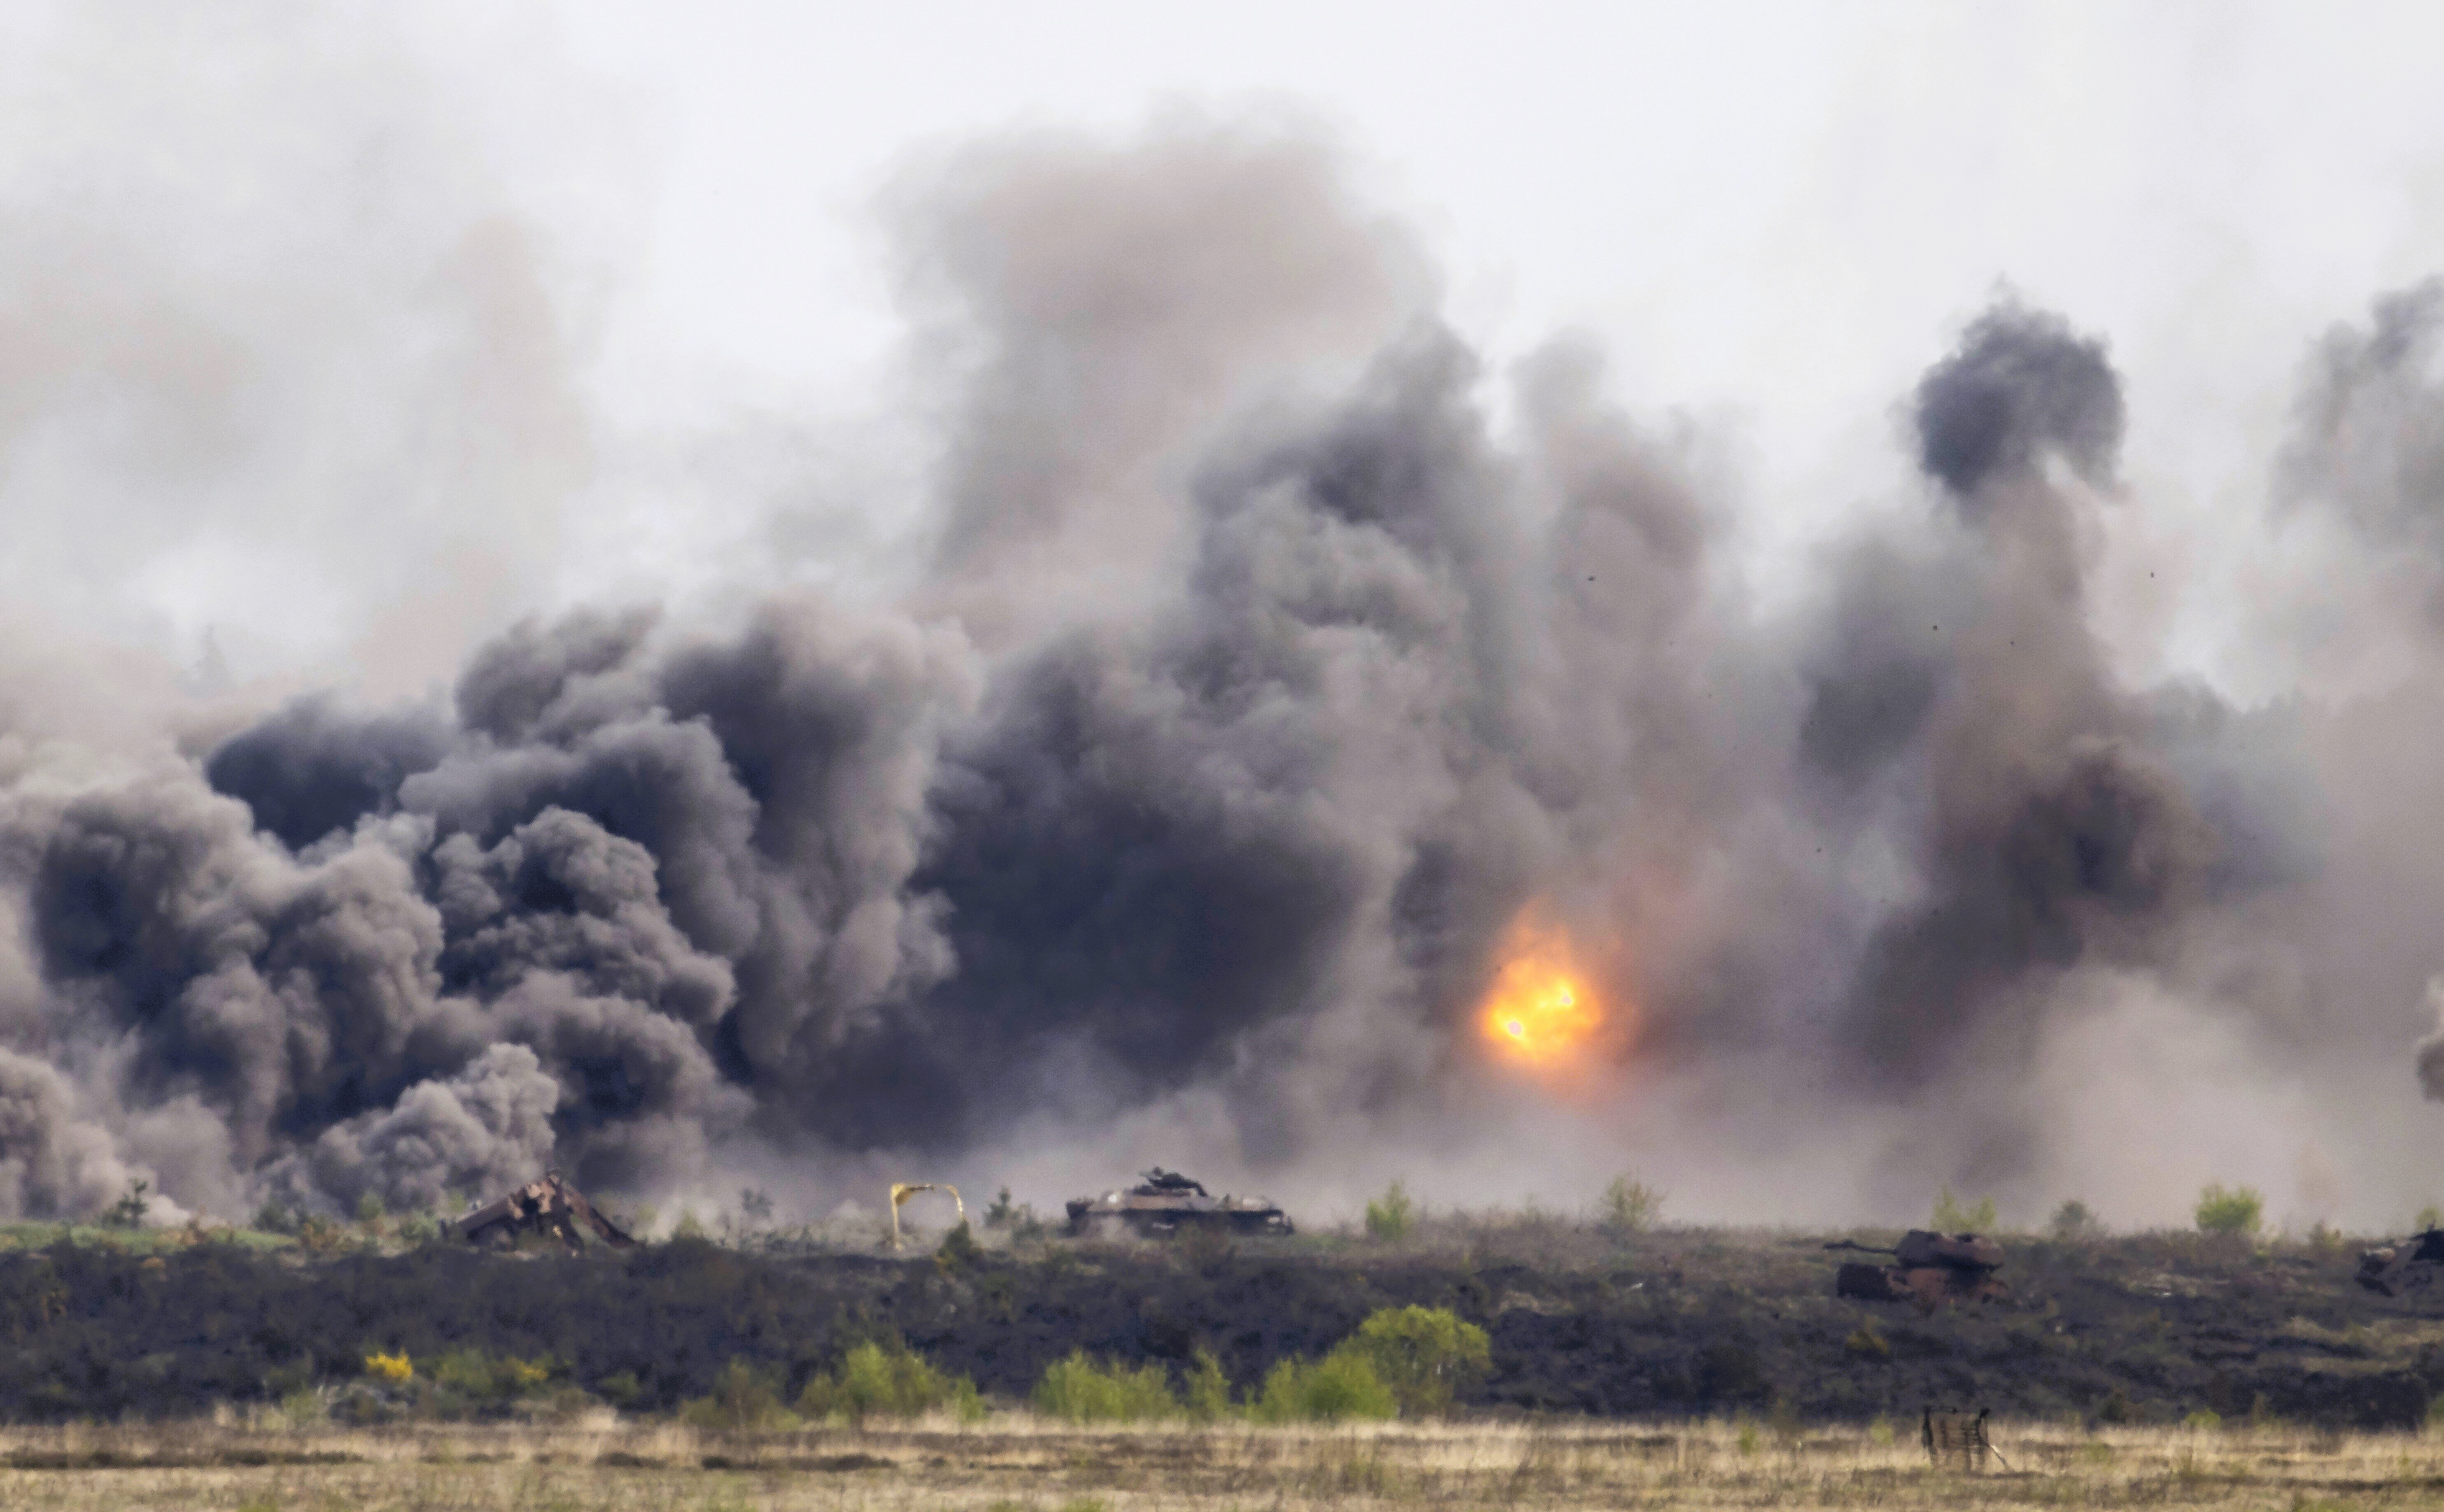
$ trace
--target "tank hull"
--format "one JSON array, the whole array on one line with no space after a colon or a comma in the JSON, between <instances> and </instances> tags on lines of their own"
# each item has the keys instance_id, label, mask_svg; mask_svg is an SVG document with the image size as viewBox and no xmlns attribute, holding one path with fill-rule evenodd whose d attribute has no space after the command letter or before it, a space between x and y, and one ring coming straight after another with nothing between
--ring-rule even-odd
<instances>
[{"instance_id":1,"label":"tank hull","mask_svg":"<svg viewBox=\"0 0 2444 1512\"><path fill-rule=\"evenodd\" d=\"M1249 1236L1294 1234L1295 1228L1285 1210L1264 1199L1210 1196L1198 1183L1156 1168L1139 1186L1067 1202L1067 1230L1074 1237L1164 1237L1186 1232L1213 1232Z\"/></svg>"}]
</instances>

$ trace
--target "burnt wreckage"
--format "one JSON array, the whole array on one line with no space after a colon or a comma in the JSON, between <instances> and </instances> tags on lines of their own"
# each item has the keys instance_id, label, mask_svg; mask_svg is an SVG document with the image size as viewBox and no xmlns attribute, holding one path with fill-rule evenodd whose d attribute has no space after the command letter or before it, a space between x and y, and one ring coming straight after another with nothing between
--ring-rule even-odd
<instances>
[{"instance_id":1,"label":"burnt wreckage","mask_svg":"<svg viewBox=\"0 0 2444 1512\"><path fill-rule=\"evenodd\" d=\"M1213 1231L1251 1235L1288 1235L1296 1230L1283 1208L1262 1198L1213 1197L1201 1184L1182 1174L1156 1167L1143 1173L1144 1179L1136 1187L1066 1202L1069 1234L1111 1236L1125 1230L1146 1237L1158 1237L1181 1231Z\"/></svg>"},{"instance_id":2,"label":"burnt wreckage","mask_svg":"<svg viewBox=\"0 0 2444 1512\"><path fill-rule=\"evenodd\" d=\"M2361 1286L2386 1297L2398 1297L2409 1291L2429 1289L2444 1275L2444 1229L2431 1228L2394 1245L2363 1251L2355 1278Z\"/></svg>"},{"instance_id":3,"label":"burnt wreckage","mask_svg":"<svg viewBox=\"0 0 2444 1512\"><path fill-rule=\"evenodd\" d=\"M575 1250L583 1247L586 1231L614 1247L632 1247L637 1242L632 1234L603 1215L556 1170L538 1180L516 1189L491 1203L472 1208L450 1225L452 1231L472 1244L496 1248L514 1248L527 1235L550 1236Z\"/></svg>"},{"instance_id":4,"label":"burnt wreckage","mask_svg":"<svg viewBox=\"0 0 2444 1512\"><path fill-rule=\"evenodd\" d=\"M1991 1240L1973 1233L1947 1234L1912 1229L1891 1249L1879 1249L1842 1241L1824 1247L1892 1256L1892 1264L1851 1263L1841 1265L1835 1282L1836 1297L1876 1301L1913 1301L1930 1309L1951 1300L2001 1300L2009 1298L2009 1288L1993 1274L2003 1263L2002 1248Z\"/></svg>"}]
</instances>

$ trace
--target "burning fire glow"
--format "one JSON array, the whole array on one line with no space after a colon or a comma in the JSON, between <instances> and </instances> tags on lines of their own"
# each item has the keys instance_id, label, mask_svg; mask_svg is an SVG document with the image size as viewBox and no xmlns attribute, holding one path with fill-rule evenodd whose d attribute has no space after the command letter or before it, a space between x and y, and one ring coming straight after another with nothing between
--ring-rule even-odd
<instances>
[{"instance_id":1,"label":"burning fire glow","mask_svg":"<svg viewBox=\"0 0 2444 1512\"><path fill-rule=\"evenodd\" d=\"M1479 1031L1503 1056L1530 1066L1548 1066L1567 1061L1603 1024L1602 1009L1573 958L1568 940L1557 928L1525 915L1512 927L1504 948L1501 964L1479 1014Z\"/></svg>"}]
</instances>

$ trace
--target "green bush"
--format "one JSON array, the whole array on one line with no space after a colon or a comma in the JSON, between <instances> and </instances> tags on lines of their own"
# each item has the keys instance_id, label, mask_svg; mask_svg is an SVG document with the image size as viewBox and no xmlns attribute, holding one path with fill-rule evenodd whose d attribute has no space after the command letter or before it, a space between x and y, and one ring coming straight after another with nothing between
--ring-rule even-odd
<instances>
[{"instance_id":1,"label":"green bush","mask_svg":"<svg viewBox=\"0 0 2444 1512\"><path fill-rule=\"evenodd\" d=\"M2067 1242L2098 1238L2103 1234L2103 1225L2081 1200L2071 1199L2064 1201L2053 1214L2048 1225L2049 1236L2056 1240Z\"/></svg>"},{"instance_id":2,"label":"green bush","mask_svg":"<svg viewBox=\"0 0 2444 1512\"><path fill-rule=\"evenodd\" d=\"M1624 1173L1611 1181L1604 1194L1601 1226L1615 1236L1643 1232L1659 1219L1665 1196L1664 1191Z\"/></svg>"},{"instance_id":3,"label":"green bush","mask_svg":"<svg viewBox=\"0 0 2444 1512\"><path fill-rule=\"evenodd\" d=\"M1984 1234L1993 1231L1997 1217L1995 1204L1990 1195L1972 1205L1963 1203L1955 1197L1947 1184L1941 1189L1933 1208L1932 1227L1942 1233L1971 1232Z\"/></svg>"},{"instance_id":4,"label":"green bush","mask_svg":"<svg viewBox=\"0 0 2444 1512\"><path fill-rule=\"evenodd\" d=\"M796 1404L801 1414L810 1418L842 1417L861 1427L870 1415L909 1419L937 1409L948 1409L963 1421L978 1421L986 1414L983 1401L970 1377L943 1374L905 1346L867 1341L849 1350L836 1376L819 1374L809 1380Z\"/></svg>"},{"instance_id":5,"label":"green bush","mask_svg":"<svg viewBox=\"0 0 2444 1512\"><path fill-rule=\"evenodd\" d=\"M1258 1421L1268 1424L1302 1422L1334 1423L1354 1419L1384 1420L1396 1417L1398 1406L1391 1391L1377 1375L1364 1356L1343 1347L1313 1362L1291 1358L1279 1361L1268 1375L1250 1414Z\"/></svg>"},{"instance_id":6,"label":"green bush","mask_svg":"<svg viewBox=\"0 0 2444 1512\"><path fill-rule=\"evenodd\" d=\"M688 1426L706 1430L770 1430L796 1428L800 1420L784 1406L778 1371L760 1369L744 1357L733 1357L716 1377L712 1393L682 1405L679 1419Z\"/></svg>"},{"instance_id":7,"label":"green bush","mask_svg":"<svg viewBox=\"0 0 2444 1512\"><path fill-rule=\"evenodd\" d=\"M1181 1405L1171 1392L1167 1370L1157 1362L1132 1368L1114 1360L1099 1364L1081 1350L1046 1368L1033 1393L1034 1407L1042 1413L1074 1423L1156 1420L1181 1415Z\"/></svg>"},{"instance_id":8,"label":"green bush","mask_svg":"<svg viewBox=\"0 0 2444 1512\"><path fill-rule=\"evenodd\" d=\"M435 1386L447 1394L442 1406L477 1408L506 1404L530 1394L547 1384L554 1371L553 1362L547 1357L528 1361L509 1356L491 1357L479 1348L469 1347L448 1352L431 1363L430 1374Z\"/></svg>"},{"instance_id":9,"label":"green bush","mask_svg":"<svg viewBox=\"0 0 2444 1512\"><path fill-rule=\"evenodd\" d=\"M2212 1183L2202 1189L2194 1212L2196 1226L2205 1233L2254 1235L2262 1226L2263 1201L2258 1191L2247 1187L2228 1189L2219 1183Z\"/></svg>"},{"instance_id":10,"label":"green bush","mask_svg":"<svg viewBox=\"0 0 2444 1512\"><path fill-rule=\"evenodd\" d=\"M1212 1423L1229 1415L1231 1410L1231 1385L1218 1360L1210 1351L1200 1348L1195 1352L1193 1369L1185 1381L1182 1398L1187 1416L1194 1422Z\"/></svg>"},{"instance_id":11,"label":"green bush","mask_svg":"<svg viewBox=\"0 0 2444 1512\"><path fill-rule=\"evenodd\" d=\"M1369 1201L1365 1209L1364 1226L1369 1236L1382 1242L1397 1242L1406 1237L1414 1228L1416 1218L1416 1208L1402 1182L1395 1179L1380 1198Z\"/></svg>"},{"instance_id":12,"label":"green bush","mask_svg":"<svg viewBox=\"0 0 2444 1512\"><path fill-rule=\"evenodd\" d=\"M1348 1353L1364 1360L1379 1383L1388 1389L1401 1412L1412 1416L1439 1413L1450 1409L1456 1390L1481 1377L1490 1366L1490 1341L1486 1331L1445 1309L1413 1306L1377 1311L1335 1353Z\"/></svg>"}]
</instances>

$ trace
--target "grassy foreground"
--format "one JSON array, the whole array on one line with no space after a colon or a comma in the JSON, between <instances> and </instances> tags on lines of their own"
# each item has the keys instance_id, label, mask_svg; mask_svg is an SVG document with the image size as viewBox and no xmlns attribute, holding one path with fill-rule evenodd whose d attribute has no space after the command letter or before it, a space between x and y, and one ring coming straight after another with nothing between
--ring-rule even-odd
<instances>
[{"instance_id":1,"label":"grassy foreground","mask_svg":"<svg viewBox=\"0 0 2444 1512\"><path fill-rule=\"evenodd\" d=\"M1851 1430L1779 1429L1768 1423L1385 1426L1332 1429L1218 1428L1084 1431L1004 1413L984 1426L732 1436L620 1423L606 1413L570 1425L294 1430L210 1424L0 1429L0 1504L16 1509L479 1509L948 1508L992 1512L1083 1512L1324 1505L1474 1507L2133 1507L2314 1509L2435 1504L2444 1500L2444 1437L2323 1432L2268 1425L2226 1429L2077 1428L2035 1423L2000 1424L1993 1437L2013 1468L1973 1476L1930 1469L1910 1425Z\"/></svg>"}]
</instances>

